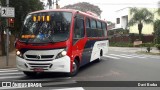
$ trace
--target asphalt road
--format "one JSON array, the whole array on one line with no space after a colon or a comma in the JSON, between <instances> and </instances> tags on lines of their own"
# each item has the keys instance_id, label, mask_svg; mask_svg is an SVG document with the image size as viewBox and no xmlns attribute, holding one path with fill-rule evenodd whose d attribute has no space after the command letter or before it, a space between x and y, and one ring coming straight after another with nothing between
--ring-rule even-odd
<instances>
[{"instance_id":1,"label":"asphalt road","mask_svg":"<svg viewBox=\"0 0 160 90\"><path fill-rule=\"evenodd\" d=\"M50 73L37 76L39 77L34 78L30 78L26 77L23 73L15 69L17 68L7 69L0 69L0 83L5 82L26 83L24 82L31 83L42 83L43 88L32 88L30 89L37 90L87 90L136 90L159 90L160 88L158 87L138 87L138 82L140 82L144 81L143 83L149 82L160 81L160 56L144 55L139 55L135 53L131 52L124 51L120 51L112 49L108 54L101 58L104 59L100 62L94 62L87 65L81 68L77 76L73 77L67 77L62 74L54 73ZM132 85L134 81L137 81L137 87L127 87L127 85ZM1 90L6 89L18 89L17 87L13 88L7 87L0 87ZM126 84L126 87L115 87L119 85L117 84L122 84L122 86ZM116 85L109 87L108 87L111 83ZM156 84L160 87L159 83ZM86 81L92 81L91 83ZM27 89L28 90L28 88L24 88L22 89ZM79 87L76 86L80 85L79 86ZM123 82L118 82L121 81ZM88 84L83 84L86 83ZM21 89L23 88L18 88Z\"/></svg>"}]
</instances>

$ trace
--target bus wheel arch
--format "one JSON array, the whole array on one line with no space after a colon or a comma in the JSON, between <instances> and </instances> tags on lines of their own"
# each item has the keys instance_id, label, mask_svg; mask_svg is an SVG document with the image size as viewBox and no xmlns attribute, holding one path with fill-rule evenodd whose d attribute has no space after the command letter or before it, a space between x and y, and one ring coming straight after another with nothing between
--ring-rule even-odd
<instances>
[{"instance_id":1,"label":"bus wheel arch","mask_svg":"<svg viewBox=\"0 0 160 90\"><path fill-rule=\"evenodd\" d=\"M100 57L103 56L103 50L101 48L100 53Z\"/></svg>"},{"instance_id":2,"label":"bus wheel arch","mask_svg":"<svg viewBox=\"0 0 160 90\"><path fill-rule=\"evenodd\" d=\"M77 75L79 68L80 64L80 60L78 56L77 55L74 59L73 63L72 64L72 72L68 73L68 76L72 77L76 75Z\"/></svg>"},{"instance_id":3,"label":"bus wheel arch","mask_svg":"<svg viewBox=\"0 0 160 90\"><path fill-rule=\"evenodd\" d=\"M101 49L99 54L99 58L95 60L98 62L102 61L101 60L101 56L103 56L103 50Z\"/></svg>"}]
</instances>

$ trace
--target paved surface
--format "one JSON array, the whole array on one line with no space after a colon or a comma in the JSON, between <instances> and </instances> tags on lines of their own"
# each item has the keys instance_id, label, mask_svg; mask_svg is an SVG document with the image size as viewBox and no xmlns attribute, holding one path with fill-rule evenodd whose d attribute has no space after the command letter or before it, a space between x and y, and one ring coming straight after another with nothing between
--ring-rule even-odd
<instances>
[{"instance_id":1,"label":"paved surface","mask_svg":"<svg viewBox=\"0 0 160 90\"><path fill-rule=\"evenodd\" d=\"M8 67L6 61L6 56L0 56L0 67L1 69L6 68L15 68L16 66L16 62L15 51L11 51L13 52L9 53L9 56Z\"/></svg>"},{"instance_id":2,"label":"paved surface","mask_svg":"<svg viewBox=\"0 0 160 90\"><path fill-rule=\"evenodd\" d=\"M73 77L66 77L62 74L53 73L41 75L35 78L29 78L25 76L22 72L16 70L16 68L4 69L0 69L0 81L19 82L23 82L38 83L36 82L42 83L43 88L30 88L33 90L45 90L86 90L126 90L160 90L160 88L156 87L120 87L93 87L95 86L94 84L89 87L84 86L78 87L73 87L74 85L79 84L79 81L92 81L96 83L96 81L105 81L100 84L108 85L106 81L154 81L160 81L160 77L159 79L160 73L160 56L146 55L140 55L130 51L126 52L125 53L123 48L123 50L115 48L110 48L109 51L108 55L104 56L102 61L98 63L96 62L91 63L81 68L77 76ZM64 87L65 85L69 85L69 87ZM6 89L1 87L0 87L0 89ZM128 82L129 86L131 82ZM13 89L13 88L7 88L9 89ZM18 89L19 88L15 88L14 89ZM59 85L56 87L54 86Z\"/></svg>"}]
</instances>

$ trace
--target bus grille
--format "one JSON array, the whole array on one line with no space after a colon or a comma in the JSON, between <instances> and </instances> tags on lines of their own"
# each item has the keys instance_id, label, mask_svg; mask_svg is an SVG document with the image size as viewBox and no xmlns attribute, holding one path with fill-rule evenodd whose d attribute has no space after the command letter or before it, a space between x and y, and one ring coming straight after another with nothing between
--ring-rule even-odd
<instances>
[{"instance_id":1,"label":"bus grille","mask_svg":"<svg viewBox=\"0 0 160 90\"><path fill-rule=\"evenodd\" d=\"M54 59L54 55L24 55L26 56L26 60L31 61L52 61Z\"/></svg>"},{"instance_id":2,"label":"bus grille","mask_svg":"<svg viewBox=\"0 0 160 90\"><path fill-rule=\"evenodd\" d=\"M47 69L52 67L52 64L50 63L28 63L31 68L41 68L45 70L49 70Z\"/></svg>"}]
</instances>

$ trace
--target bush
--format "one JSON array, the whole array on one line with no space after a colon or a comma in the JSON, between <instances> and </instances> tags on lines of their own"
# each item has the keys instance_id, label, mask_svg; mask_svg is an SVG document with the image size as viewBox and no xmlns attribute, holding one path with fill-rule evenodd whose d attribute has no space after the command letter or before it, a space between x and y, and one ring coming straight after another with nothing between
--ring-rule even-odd
<instances>
[{"instance_id":1,"label":"bush","mask_svg":"<svg viewBox=\"0 0 160 90\"><path fill-rule=\"evenodd\" d=\"M155 46L160 52L160 44L156 44Z\"/></svg>"},{"instance_id":2,"label":"bush","mask_svg":"<svg viewBox=\"0 0 160 90\"><path fill-rule=\"evenodd\" d=\"M144 47L154 47L154 44L152 43L142 43L141 46Z\"/></svg>"},{"instance_id":3,"label":"bush","mask_svg":"<svg viewBox=\"0 0 160 90\"><path fill-rule=\"evenodd\" d=\"M154 23L154 29L155 41L156 44L160 44L160 20L156 20Z\"/></svg>"},{"instance_id":4,"label":"bush","mask_svg":"<svg viewBox=\"0 0 160 90\"><path fill-rule=\"evenodd\" d=\"M133 47L133 44L131 43L117 42L118 43L114 42L110 42L109 46L110 44L110 46L119 47Z\"/></svg>"}]
</instances>

